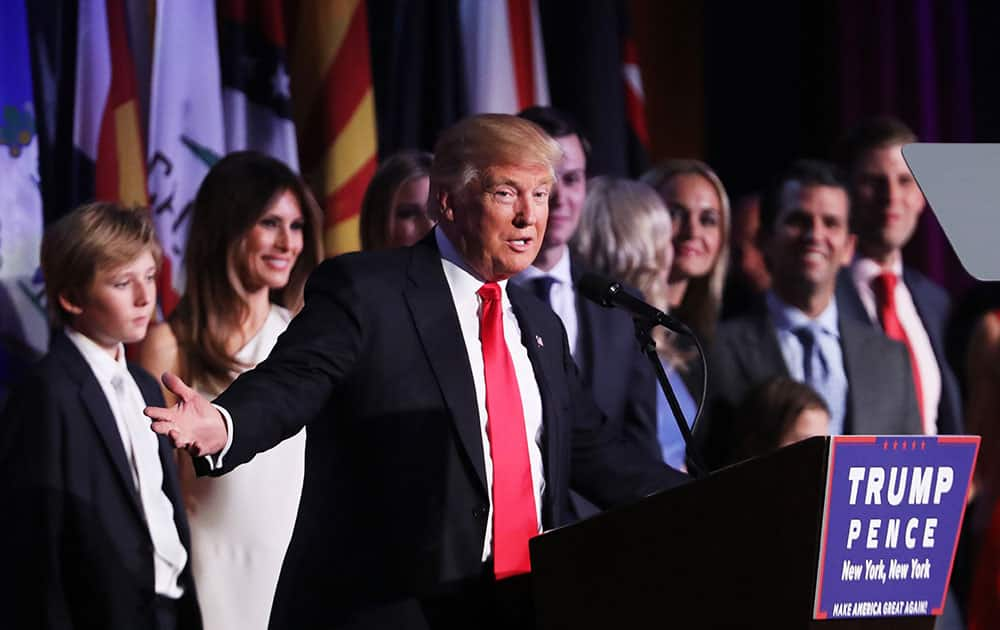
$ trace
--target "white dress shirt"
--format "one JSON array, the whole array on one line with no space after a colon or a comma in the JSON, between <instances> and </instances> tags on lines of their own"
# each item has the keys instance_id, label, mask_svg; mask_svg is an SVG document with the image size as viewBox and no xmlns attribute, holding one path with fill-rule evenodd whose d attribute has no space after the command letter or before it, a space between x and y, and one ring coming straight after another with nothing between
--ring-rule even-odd
<instances>
[{"instance_id":1,"label":"white dress shirt","mask_svg":"<svg viewBox=\"0 0 1000 630\"><path fill-rule=\"evenodd\" d=\"M187 552L180 540L174 519L173 505L163 491L163 471L157 435L150 429L150 420L143 413L146 403L137 385L128 370L124 358L124 347L119 343L116 359L83 334L67 327L64 332L79 351L99 382L113 414L135 486L138 492L153 546L154 576L154 589L157 594L174 599L180 598L184 591L177 581L188 560Z\"/></svg>"},{"instance_id":2,"label":"white dress shirt","mask_svg":"<svg viewBox=\"0 0 1000 630\"><path fill-rule=\"evenodd\" d=\"M571 258L568 246L564 245L562 254L554 267L548 271L544 271L534 266L530 266L511 280L531 291L531 282L536 278L547 276L552 277L555 281L551 288L549 298L549 305L562 321L568 340L571 353L576 357L579 325L578 318L576 296L571 270Z\"/></svg>"},{"instance_id":3,"label":"white dress shirt","mask_svg":"<svg viewBox=\"0 0 1000 630\"><path fill-rule=\"evenodd\" d=\"M484 562L492 555L492 536L493 508L492 489L493 465L487 427L488 418L486 408L485 371L479 332L479 313L481 300L476 293L486 281L476 277L441 229L435 227L435 237L441 256L443 269L455 306L467 352L476 392L487 484L490 488L489 509L482 557ZM533 368L522 340L521 331L506 292L507 280L497 282L501 286L504 338L512 359L522 401L528 447L537 522L542 530L541 503L545 484L541 449L542 429L542 409L541 398ZM221 460L228 451L233 441L234 423L228 411L216 405L224 417L229 434L226 446L218 455L209 458L210 465L221 466Z\"/></svg>"},{"instance_id":4,"label":"white dress shirt","mask_svg":"<svg viewBox=\"0 0 1000 630\"><path fill-rule=\"evenodd\" d=\"M435 228L435 235L446 279L451 291L468 355L476 392L487 484L490 488L490 506L482 558L485 563L492 553L492 530L493 506L492 491L493 465L487 427L488 418L486 407L485 372L480 335L479 309L481 301L477 293L484 283L467 265L440 228ZM537 521L541 532L541 500L544 490L544 475L541 449L542 429L542 411L541 398L533 368L522 340L522 334L506 291L507 280L497 282L501 286L504 338L512 359L522 401L533 486Z\"/></svg>"},{"instance_id":5,"label":"white dress shirt","mask_svg":"<svg viewBox=\"0 0 1000 630\"><path fill-rule=\"evenodd\" d=\"M937 434L937 418L942 386L941 373L927 332L920 318L910 293L902 279L902 262L898 259L891 270L897 277L894 295L897 314L915 356L921 384L922 408L925 429L928 434L933 435ZM877 302L871 285L874 278L883 272L882 267L872 259L857 256L851 266L852 279L865 309L871 321L877 326L881 327L877 312Z\"/></svg>"}]
</instances>

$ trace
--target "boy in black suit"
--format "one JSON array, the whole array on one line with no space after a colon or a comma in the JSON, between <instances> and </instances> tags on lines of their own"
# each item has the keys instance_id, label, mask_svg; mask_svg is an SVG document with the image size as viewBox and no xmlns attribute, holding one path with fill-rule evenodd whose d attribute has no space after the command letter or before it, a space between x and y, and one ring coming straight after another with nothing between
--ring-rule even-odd
<instances>
[{"instance_id":1,"label":"boy in black suit","mask_svg":"<svg viewBox=\"0 0 1000 630\"><path fill-rule=\"evenodd\" d=\"M0 422L0 468L5 516L0 520L6 565L0 588L0 608L13 628L200 628L201 624L188 561L188 528L179 492L175 464L168 441L153 434L141 409L147 404L164 404L157 382L139 368L125 363L123 344L141 340L155 311L156 273L161 255L148 212L105 202L82 206L51 226L42 240L41 262L54 329L49 352L13 393Z\"/></svg>"}]
</instances>

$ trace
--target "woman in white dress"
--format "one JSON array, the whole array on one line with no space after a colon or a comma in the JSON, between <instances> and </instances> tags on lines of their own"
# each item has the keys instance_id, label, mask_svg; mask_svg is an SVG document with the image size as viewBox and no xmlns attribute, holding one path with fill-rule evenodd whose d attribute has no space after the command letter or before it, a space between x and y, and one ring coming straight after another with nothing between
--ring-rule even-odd
<instances>
[{"instance_id":1,"label":"woman in white dress","mask_svg":"<svg viewBox=\"0 0 1000 630\"><path fill-rule=\"evenodd\" d=\"M195 200L185 258L186 291L166 323L154 324L140 348L140 361L153 375L172 370L209 398L219 393L240 373L263 361L301 303L304 281L320 259L320 211L300 178L281 162L255 152L237 152L222 159L207 173ZM280 569L294 526L302 486L306 435L305 430L221 478L196 478L186 454L180 451L182 487L192 534L191 562L206 630L266 629ZM164 391L170 404L173 395Z\"/></svg>"}]
</instances>

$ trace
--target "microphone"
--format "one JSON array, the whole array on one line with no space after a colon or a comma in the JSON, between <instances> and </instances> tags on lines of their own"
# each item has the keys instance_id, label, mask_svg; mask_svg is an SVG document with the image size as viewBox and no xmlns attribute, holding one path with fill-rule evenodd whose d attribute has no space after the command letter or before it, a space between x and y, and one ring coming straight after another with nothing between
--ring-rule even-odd
<instances>
[{"instance_id":1,"label":"microphone","mask_svg":"<svg viewBox=\"0 0 1000 630\"><path fill-rule=\"evenodd\" d=\"M618 282L592 273L585 273L580 279L576 286L582 295L588 299L604 307L617 307L628 311L634 318L656 323L665 327L674 332L691 336L692 332L687 325L643 301L627 292Z\"/></svg>"}]
</instances>

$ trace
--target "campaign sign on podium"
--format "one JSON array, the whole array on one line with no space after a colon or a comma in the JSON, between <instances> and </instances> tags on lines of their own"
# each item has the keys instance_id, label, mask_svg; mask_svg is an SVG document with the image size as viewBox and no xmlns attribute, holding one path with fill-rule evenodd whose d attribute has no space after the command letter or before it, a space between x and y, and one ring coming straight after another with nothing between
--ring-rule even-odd
<instances>
[{"instance_id":1,"label":"campaign sign on podium","mask_svg":"<svg viewBox=\"0 0 1000 630\"><path fill-rule=\"evenodd\" d=\"M831 439L814 611L814 619L862 617L889 617L938 614L942 612L980 438L971 436L838 436Z\"/></svg>"}]
</instances>

